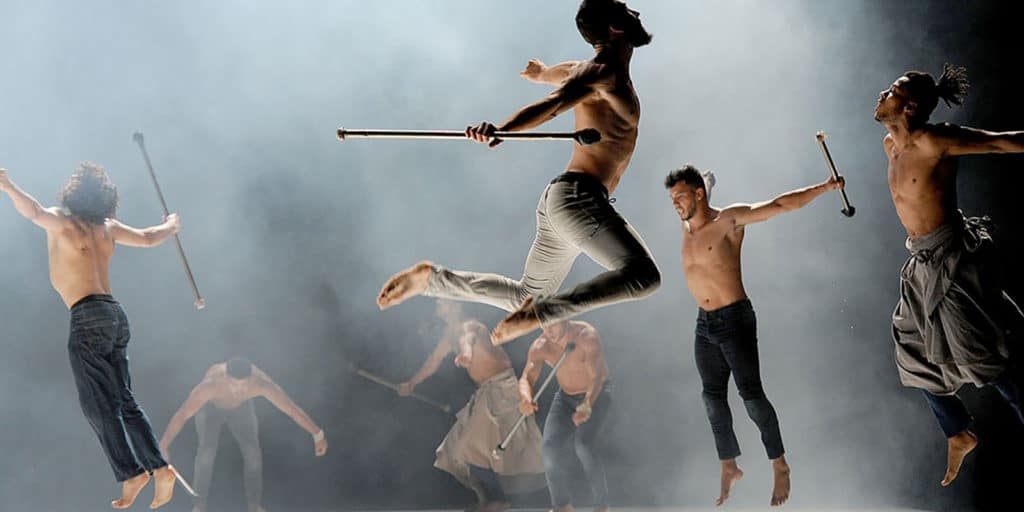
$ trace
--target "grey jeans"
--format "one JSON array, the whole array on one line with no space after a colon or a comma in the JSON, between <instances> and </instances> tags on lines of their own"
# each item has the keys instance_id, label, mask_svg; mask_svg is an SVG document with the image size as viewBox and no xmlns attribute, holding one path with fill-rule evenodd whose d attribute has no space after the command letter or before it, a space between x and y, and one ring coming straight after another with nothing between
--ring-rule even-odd
<instances>
[{"instance_id":1,"label":"grey jeans","mask_svg":"<svg viewBox=\"0 0 1024 512\"><path fill-rule=\"evenodd\" d=\"M425 296L483 303L514 312L529 296L535 296L534 308L544 326L606 305L643 298L653 293L660 285L660 273L648 248L637 232L611 205L605 187L594 177L585 173L567 172L557 177L546 187L537 207L535 239L528 255L522 277L517 281L502 275L451 270L436 265L430 278ZM556 294L577 257L582 252L608 270L566 291Z\"/></svg>"}]
</instances>

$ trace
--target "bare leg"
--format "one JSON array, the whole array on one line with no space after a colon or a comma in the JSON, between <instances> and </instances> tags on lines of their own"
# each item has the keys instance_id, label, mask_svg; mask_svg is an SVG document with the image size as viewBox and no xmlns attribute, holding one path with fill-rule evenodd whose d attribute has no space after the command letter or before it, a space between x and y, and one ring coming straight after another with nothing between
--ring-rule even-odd
<instances>
[{"instance_id":1,"label":"bare leg","mask_svg":"<svg viewBox=\"0 0 1024 512\"><path fill-rule=\"evenodd\" d=\"M722 505L729 497L733 485L742 478L744 473L737 463L735 459L721 460L721 480L720 495L715 503L718 506Z\"/></svg>"},{"instance_id":2,"label":"bare leg","mask_svg":"<svg viewBox=\"0 0 1024 512\"><path fill-rule=\"evenodd\" d=\"M961 465L966 456L978 445L978 439L970 430L965 430L948 439L947 471L940 485L945 486L950 485L957 476Z\"/></svg>"},{"instance_id":3,"label":"bare leg","mask_svg":"<svg viewBox=\"0 0 1024 512\"><path fill-rule=\"evenodd\" d=\"M125 509L131 507L142 488L150 481L150 475L145 471L127 480L122 483L122 497L111 502L111 506L116 509Z\"/></svg>"},{"instance_id":4,"label":"bare leg","mask_svg":"<svg viewBox=\"0 0 1024 512\"><path fill-rule=\"evenodd\" d=\"M175 471L172 466L168 465L154 470L153 475L155 482L155 493L154 498L150 505L150 509L156 509L168 503L172 498L176 480Z\"/></svg>"},{"instance_id":5,"label":"bare leg","mask_svg":"<svg viewBox=\"0 0 1024 512\"><path fill-rule=\"evenodd\" d=\"M772 460L772 464L774 473L774 485L771 502L771 506L781 506L788 500L790 493L791 486L790 477L790 469L784 457L784 455Z\"/></svg>"},{"instance_id":6,"label":"bare leg","mask_svg":"<svg viewBox=\"0 0 1024 512\"><path fill-rule=\"evenodd\" d=\"M421 294L426 290L430 274L433 268L432 262L422 261L415 265L391 277L383 286L377 298L377 303L380 309L383 310L398 304L411 297Z\"/></svg>"}]
</instances>

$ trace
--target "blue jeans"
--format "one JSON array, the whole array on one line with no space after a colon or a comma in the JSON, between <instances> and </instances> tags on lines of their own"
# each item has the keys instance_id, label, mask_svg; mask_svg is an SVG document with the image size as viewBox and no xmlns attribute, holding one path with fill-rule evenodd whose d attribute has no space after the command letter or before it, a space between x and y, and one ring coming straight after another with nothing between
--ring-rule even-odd
<instances>
[{"instance_id":1,"label":"blue jeans","mask_svg":"<svg viewBox=\"0 0 1024 512\"><path fill-rule=\"evenodd\" d=\"M972 417L962 402L955 394L949 395L936 395L925 390L922 390L940 426L947 438L952 437L968 429L972 421ZM1024 424L1024 383L1021 378L1021 374L1018 368L1012 366L991 383L991 384L1009 404L1017 415L1019 420Z\"/></svg>"},{"instance_id":2,"label":"blue jeans","mask_svg":"<svg viewBox=\"0 0 1024 512\"><path fill-rule=\"evenodd\" d=\"M559 389L556 393L552 402L545 422L543 436L543 455L549 491L553 507L564 507L572 504L572 471L574 467L574 459L578 458L592 490L594 507L608 506L608 491L604 467L596 446L596 439L607 417L611 404L610 383L606 383L600 395L592 407L592 416L577 428L572 421L572 416L579 404L583 402L585 394L568 395Z\"/></svg>"},{"instance_id":3,"label":"blue jeans","mask_svg":"<svg viewBox=\"0 0 1024 512\"><path fill-rule=\"evenodd\" d=\"M703 398L714 436L719 460L730 460L740 455L740 449L733 428L733 419L727 398L729 375L735 376L737 387L749 416L758 427L769 459L774 459L784 455L784 450L777 415L764 392L760 376L756 328L756 316L749 300L745 299L712 311L700 310L697 320L695 350L696 363L703 385Z\"/></svg>"},{"instance_id":4,"label":"blue jeans","mask_svg":"<svg viewBox=\"0 0 1024 512\"><path fill-rule=\"evenodd\" d=\"M122 306L109 295L90 295L72 305L68 349L71 367L83 413L96 434L118 481L123 481L138 475L168 465L162 455L148 419L132 395L126 348L130 338L128 321Z\"/></svg>"}]
</instances>

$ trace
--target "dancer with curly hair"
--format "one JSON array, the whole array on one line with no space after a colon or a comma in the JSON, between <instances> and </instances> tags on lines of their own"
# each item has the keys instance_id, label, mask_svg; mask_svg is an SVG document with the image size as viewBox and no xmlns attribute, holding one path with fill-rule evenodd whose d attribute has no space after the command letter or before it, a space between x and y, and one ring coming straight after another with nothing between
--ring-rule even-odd
<instances>
[{"instance_id":1,"label":"dancer with curly hair","mask_svg":"<svg viewBox=\"0 0 1024 512\"><path fill-rule=\"evenodd\" d=\"M115 244L142 247L156 246L178 231L180 224L176 214L169 215L162 224L143 229L133 228L115 219L118 202L118 190L101 166L87 162L80 165L62 187L59 196L60 207L45 207L11 181L5 169L0 169L0 189L10 197L19 213L47 232L50 281L69 309L71 317L68 349L71 366L83 412L96 434L118 481L122 483L122 496L110 504L117 509L129 508L152 476L156 481L155 496L150 508L158 508L171 500L175 481L174 470L163 457L149 421L133 395L128 367L127 346L130 338L129 325L124 309L111 295L109 267Z\"/></svg>"}]
</instances>

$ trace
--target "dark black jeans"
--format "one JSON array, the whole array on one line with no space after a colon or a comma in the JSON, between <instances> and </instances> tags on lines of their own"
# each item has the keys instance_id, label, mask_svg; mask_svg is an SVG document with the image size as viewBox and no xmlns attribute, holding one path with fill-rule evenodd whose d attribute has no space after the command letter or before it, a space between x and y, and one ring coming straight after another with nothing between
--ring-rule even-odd
<instances>
[{"instance_id":1,"label":"dark black jeans","mask_svg":"<svg viewBox=\"0 0 1024 512\"><path fill-rule=\"evenodd\" d=\"M608 492L605 470L596 444L596 440L608 415L611 404L610 382L606 382L601 394L593 405L591 417L578 427L572 422L572 417L579 404L583 402L585 394L568 395L559 388L553 399L544 425L542 449L549 491L553 507L564 507L572 504L572 471L574 467L574 459L579 459L593 494L593 507L608 506Z\"/></svg>"},{"instance_id":2,"label":"dark black jeans","mask_svg":"<svg viewBox=\"0 0 1024 512\"><path fill-rule=\"evenodd\" d=\"M232 410L221 409L211 404L205 405L195 417L195 422L198 439L198 446L195 462L194 480L195 488L200 497L195 503L200 510L205 510L206 498L209 494L215 460L218 449L221 430L225 424L237 442L243 459L244 484L249 512L256 512L259 508L262 496L262 453L259 441L258 424L253 404L251 400Z\"/></svg>"},{"instance_id":3,"label":"dark black jeans","mask_svg":"<svg viewBox=\"0 0 1024 512\"><path fill-rule=\"evenodd\" d=\"M728 382L731 374L735 377L737 387L749 416L758 427L769 459L775 459L785 454L779 427L779 422L774 408L765 395L760 376L755 313L749 300L745 299L712 311L699 310L696 329L695 356L697 366L703 385L703 398L714 436L720 460L734 459L741 454L734 431L732 414L727 400Z\"/></svg>"},{"instance_id":4,"label":"dark black jeans","mask_svg":"<svg viewBox=\"0 0 1024 512\"><path fill-rule=\"evenodd\" d=\"M161 453L149 421L133 396L128 366L127 346L130 338L128 321L122 306L109 295L90 295L72 305L68 349L71 366L83 413L96 434L118 481L124 481L145 471L150 471L168 465Z\"/></svg>"},{"instance_id":5,"label":"dark black jeans","mask_svg":"<svg viewBox=\"0 0 1024 512\"><path fill-rule=\"evenodd\" d=\"M968 429L973 419L961 400L955 395L935 395L927 391L922 390L946 437L952 437ZM991 384L1009 404L1016 414L1019 420L1024 424L1024 379L1019 368L1011 367Z\"/></svg>"}]
</instances>

